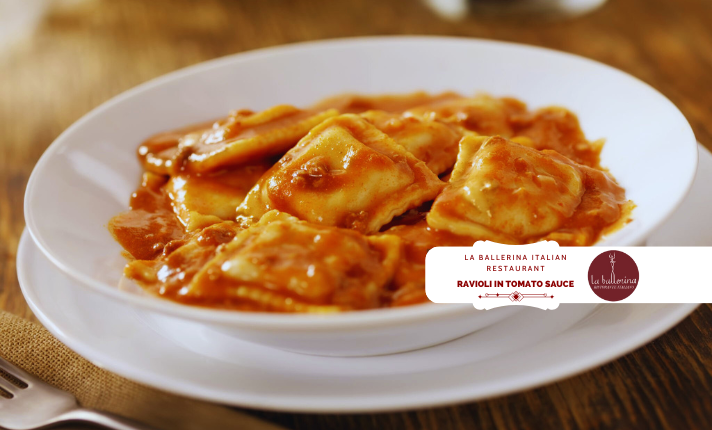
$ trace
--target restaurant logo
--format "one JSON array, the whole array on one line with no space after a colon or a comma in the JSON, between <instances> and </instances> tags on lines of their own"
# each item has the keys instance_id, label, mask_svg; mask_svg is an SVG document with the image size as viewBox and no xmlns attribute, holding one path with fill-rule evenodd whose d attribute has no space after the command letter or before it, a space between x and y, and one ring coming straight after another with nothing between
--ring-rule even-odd
<instances>
[{"instance_id":1,"label":"restaurant logo","mask_svg":"<svg viewBox=\"0 0 712 430\"><path fill-rule=\"evenodd\" d=\"M594 293L599 297L607 301L620 301L630 296L637 286L639 278L639 272L638 267L634 260L626 253L619 251L611 250L599 254L592 262L589 268L588 275L588 281Z\"/></svg>"}]
</instances>

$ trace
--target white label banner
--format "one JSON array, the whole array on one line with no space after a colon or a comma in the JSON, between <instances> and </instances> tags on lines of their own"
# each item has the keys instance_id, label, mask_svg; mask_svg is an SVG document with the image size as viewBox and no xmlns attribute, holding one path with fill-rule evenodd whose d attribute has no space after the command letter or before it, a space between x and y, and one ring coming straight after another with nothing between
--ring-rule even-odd
<instances>
[{"instance_id":1,"label":"white label banner","mask_svg":"<svg viewBox=\"0 0 712 430\"><path fill-rule=\"evenodd\" d=\"M437 247L430 250L426 257L426 294L431 301L438 303L473 303L477 309L489 309L507 305L527 305L545 309L556 309L560 303L707 303L712 302L712 247L559 247L556 242L539 242L527 245L508 245L480 241L469 247Z\"/></svg>"}]
</instances>

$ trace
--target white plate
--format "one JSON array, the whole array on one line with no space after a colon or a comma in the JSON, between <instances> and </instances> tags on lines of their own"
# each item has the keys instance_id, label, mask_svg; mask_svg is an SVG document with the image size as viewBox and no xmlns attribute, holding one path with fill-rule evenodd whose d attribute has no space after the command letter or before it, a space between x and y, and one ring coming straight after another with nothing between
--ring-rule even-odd
<instances>
[{"instance_id":1,"label":"white plate","mask_svg":"<svg viewBox=\"0 0 712 430\"><path fill-rule=\"evenodd\" d=\"M562 305L558 310L548 311L526 308L510 318L465 337L442 345L412 352L387 356L356 358L337 358L300 355L233 340L225 347L217 333L188 326L179 339L125 304L77 286L47 261L25 232L18 251L18 274L23 293L34 313L51 332L71 348L95 363L128 378L165 390L222 403L264 409L310 412L347 412L392 410L433 406L475 400L525 389L551 382L603 364L644 344L668 330L696 308L696 304L656 305L608 304L595 307L591 305ZM708 228L707 221L712 214L709 196L703 189L712 181L712 155L703 149L695 185L680 210L696 216L680 223L677 215L650 239L656 246L688 243ZM180 344L191 344L191 350Z\"/></svg>"},{"instance_id":2,"label":"white plate","mask_svg":"<svg viewBox=\"0 0 712 430\"><path fill-rule=\"evenodd\" d=\"M532 108L554 104L567 106L579 115L582 127L590 139L607 138L601 163L610 169L637 205L633 221L604 240L604 244L639 245L679 204L691 184L696 164L696 144L690 126L676 107L660 93L630 75L581 57L535 47L482 40L426 37L398 37L336 40L280 47L236 55L194 66L147 83L125 93L99 107L66 130L41 157L29 181L25 201L25 215L29 231L43 252L56 266L83 285L143 309L232 330L233 336L292 349L327 354L379 353L386 345L400 350L435 343L465 334L455 329L468 325L479 315L457 306L424 306L316 317L309 315L283 315L221 311L185 306L152 297L143 297L116 289L124 266L119 246L104 227L111 216L125 209L129 196L137 185L141 170L135 156L136 145L152 133L220 116L237 107L261 109L280 102L304 106L326 96L347 91L366 93L455 90L467 95L484 90L498 96L511 95L527 101ZM390 337L380 339L375 327ZM345 341L352 345L351 351L342 348Z\"/></svg>"},{"instance_id":3,"label":"white plate","mask_svg":"<svg viewBox=\"0 0 712 430\"><path fill-rule=\"evenodd\" d=\"M188 324L182 342L176 341L159 326L151 326L134 310L126 305L75 285L46 259L25 232L18 251L18 271L23 292L35 315L59 339L81 355L98 365L130 379L164 390L221 403L263 409L309 412L351 412L392 410L433 406L475 400L536 386L580 372L613 359L653 339L687 316L698 305L638 305L626 304L586 305L562 305L556 312L527 308L501 322L460 339L442 345L406 353L372 357L348 358L309 356L233 340L227 350L215 332L203 332ZM192 350L180 344L198 346Z\"/></svg>"}]
</instances>

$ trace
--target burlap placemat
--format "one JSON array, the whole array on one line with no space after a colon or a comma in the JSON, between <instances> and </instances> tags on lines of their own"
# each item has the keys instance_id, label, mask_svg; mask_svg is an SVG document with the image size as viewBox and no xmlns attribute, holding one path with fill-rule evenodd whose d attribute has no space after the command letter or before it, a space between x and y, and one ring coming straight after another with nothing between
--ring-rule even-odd
<instances>
[{"instance_id":1,"label":"burlap placemat","mask_svg":"<svg viewBox=\"0 0 712 430\"><path fill-rule=\"evenodd\" d=\"M283 428L228 408L204 402L173 395L135 383L95 366L72 351L56 339L43 327L3 311L0 314L0 356L49 383L74 394L82 406L112 412L161 429L171 430L194 429L236 429L275 430Z\"/></svg>"}]
</instances>

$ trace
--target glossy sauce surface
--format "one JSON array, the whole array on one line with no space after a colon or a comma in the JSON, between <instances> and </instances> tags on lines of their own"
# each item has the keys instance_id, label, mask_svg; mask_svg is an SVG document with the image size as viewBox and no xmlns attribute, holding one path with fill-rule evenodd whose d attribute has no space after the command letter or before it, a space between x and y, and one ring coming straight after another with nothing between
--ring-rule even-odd
<instances>
[{"instance_id":1,"label":"glossy sauce surface","mask_svg":"<svg viewBox=\"0 0 712 430\"><path fill-rule=\"evenodd\" d=\"M397 144L392 139L358 116L348 114L327 120L315 128L265 174L238 208L238 214L258 218L267 211L277 209L313 223L353 229L365 233L375 233L394 217L435 197L444 185L424 164Z\"/></svg>"},{"instance_id":2,"label":"glossy sauce surface","mask_svg":"<svg viewBox=\"0 0 712 430\"><path fill-rule=\"evenodd\" d=\"M456 93L366 96L349 94L332 97L304 110L283 104L259 113L245 109L232 112L228 118L155 135L138 147L139 160L146 170L142 184L130 199L130 210L113 217L108 228L130 258L124 274L152 294L186 304L244 311L277 312L333 312L409 305L427 302L424 285L425 254L434 246L469 246L476 240L492 240L507 243L529 243L540 240L553 240L564 246L586 246L628 221L634 205L625 198L625 191L598 163L603 141L590 142L585 137L574 114L563 108L553 107L530 111L517 99L485 96L465 97Z\"/></svg>"},{"instance_id":3,"label":"glossy sauce surface","mask_svg":"<svg viewBox=\"0 0 712 430\"><path fill-rule=\"evenodd\" d=\"M157 178L147 173L142 182L142 186L131 195L129 206L129 210L118 215L110 220L108 227L113 236L132 257L141 260L151 260L160 255L168 242L184 238L185 233L184 228L174 214L168 196L163 188L164 178Z\"/></svg>"}]
</instances>

